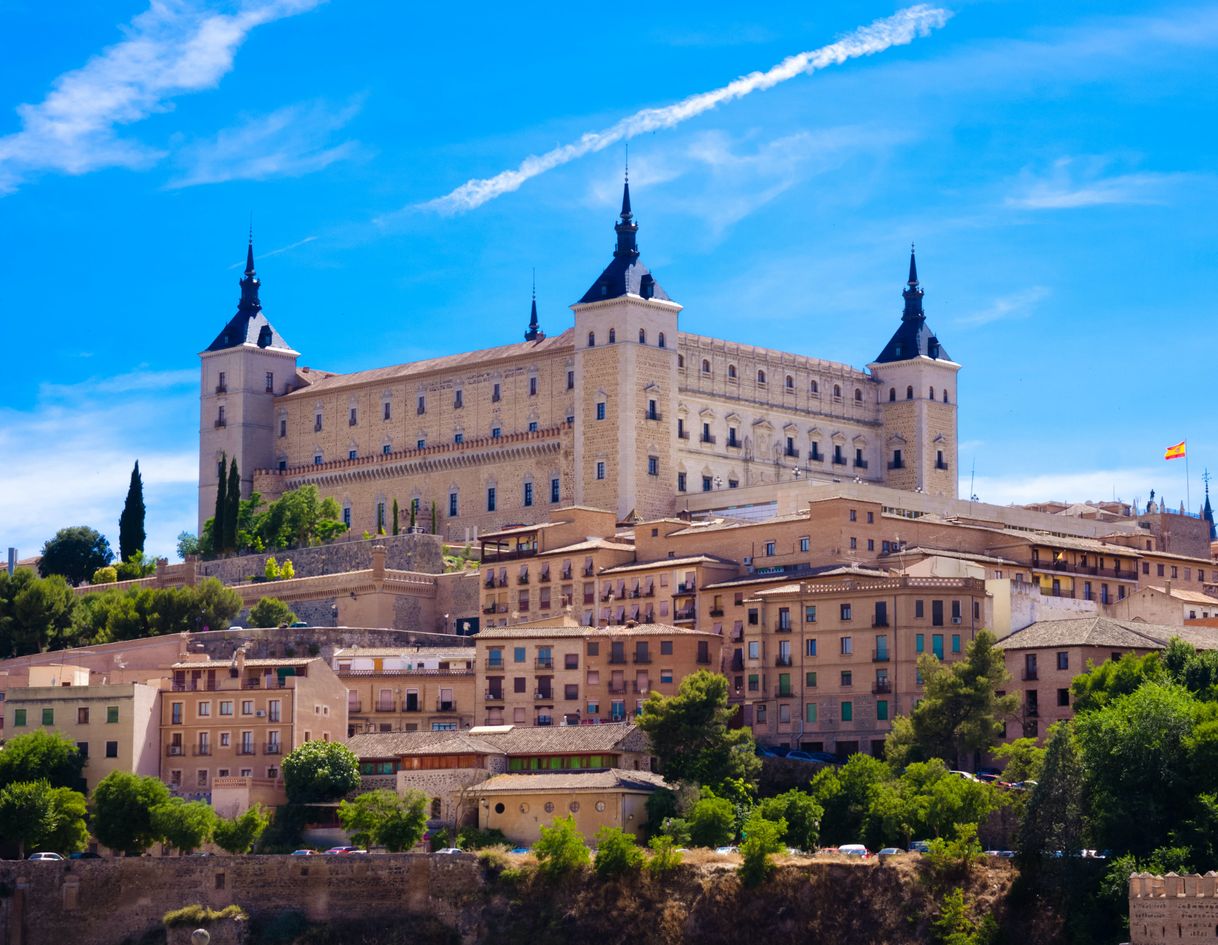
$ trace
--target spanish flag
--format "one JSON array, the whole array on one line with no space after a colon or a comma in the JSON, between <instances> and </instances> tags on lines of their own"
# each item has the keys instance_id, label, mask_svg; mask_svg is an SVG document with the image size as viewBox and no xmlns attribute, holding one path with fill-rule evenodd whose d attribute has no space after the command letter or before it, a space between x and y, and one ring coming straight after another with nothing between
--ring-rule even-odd
<instances>
[{"instance_id":1,"label":"spanish flag","mask_svg":"<svg viewBox=\"0 0 1218 945\"><path fill-rule=\"evenodd\" d=\"M1175 445L1168 447L1165 452L1164 459L1169 460L1177 458L1186 457L1186 441L1182 441Z\"/></svg>"}]
</instances>

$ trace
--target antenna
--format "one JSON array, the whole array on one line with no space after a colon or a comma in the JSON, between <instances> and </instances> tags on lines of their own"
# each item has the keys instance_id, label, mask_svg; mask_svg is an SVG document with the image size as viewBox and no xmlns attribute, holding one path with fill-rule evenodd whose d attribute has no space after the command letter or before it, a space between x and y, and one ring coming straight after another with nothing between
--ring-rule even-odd
<instances>
[{"instance_id":1,"label":"antenna","mask_svg":"<svg viewBox=\"0 0 1218 945\"><path fill-rule=\"evenodd\" d=\"M972 460L970 476L970 502L976 501L976 497L974 485L975 485L975 455Z\"/></svg>"}]
</instances>

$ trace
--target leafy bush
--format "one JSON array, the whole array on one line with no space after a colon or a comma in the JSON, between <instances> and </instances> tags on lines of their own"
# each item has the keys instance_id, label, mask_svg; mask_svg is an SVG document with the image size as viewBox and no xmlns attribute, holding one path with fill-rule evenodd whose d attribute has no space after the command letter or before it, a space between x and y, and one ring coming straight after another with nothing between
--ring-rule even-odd
<instances>
[{"instance_id":1,"label":"leafy bush","mask_svg":"<svg viewBox=\"0 0 1218 945\"><path fill-rule=\"evenodd\" d=\"M443 827L431 832L429 838L429 850L433 852L450 847L450 835L448 829Z\"/></svg>"},{"instance_id":2,"label":"leafy bush","mask_svg":"<svg viewBox=\"0 0 1218 945\"><path fill-rule=\"evenodd\" d=\"M113 850L130 855L139 855L162 837L153 822L153 810L160 805L168 803L170 795L167 787L156 777L146 777L122 771L113 771L98 783L91 796L93 833L99 842Z\"/></svg>"},{"instance_id":3,"label":"leafy bush","mask_svg":"<svg viewBox=\"0 0 1218 945\"><path fill-rule=\"evenodd\" d=\"M264 807L256 804L232 819L220 819L215 826L213 839L217 846L232 854L248 854L263 834L270 822L270 815Z\"/></svg>"},{"instance_id":4,"label":"leafy bush","mask_svg":"<svg viewBox=\"0 0 1218 945\"><path fill-rule=\"evenodd\" d=\"M416 845L426 832L428 799L421 791L413 790L401 796L394 791L385 789L367 792L359 795L351 801L344 800L338 807L338 818L344 829L350 833L353 842L362 846L382 845L392 852L400 852Z\"/></svg>"},{"instance_id":5,"label":"leafy bush","mask_svg":"<svg viewBox=\"0 0 1218 945\"><path fill-rule=\"evenodd\" d=\"M509 866L508 849L507 845L496 845L479 848L476 855L480 865L489 877L499 876Z\"/></svg>"},{"instance_id":6,"label":"leafy bush","mask_svg":"<svg viewBox=\"0 0 1218 945\"><path fill-rule=\"evenodd\" d=\"M465 826L458 832L456 846L463 850L479 850L484 848L498 846L509 847L510 845L505 835L499 829L482 829L472 826Z\"/></svg>"},{"instance_id":7,"label":"leafy bush","mask_svg":"<svg viewBox=\"0 0 1218 945\"><path fill-rule=\"evenodd\" d=\"M249 611L248 622L251 627L268 628L286 626L296 621L297 616L286 603L276 598L270 597L262 597Z\"/></svg>"},{"instance_id":8,"label":"leafy bush","mask_svg":"<svg viewBox=\"0 0 1218 945\"><path fill-rule=\"evenodd\" d=\"M541 874L550 878L558 878L584 869L589 865L590 851L577 827L573 816L556 819L551 825L540 827L540 838L532 849L538 860Z\"/></svg>"},{"instance_id":9,"label":"leafy bush","mask_svg":"<svg viewBox=\"0 0 1218 945\"><path fill-rule=\"evenodd\" d=\"M191 853L212 838L217 822L217 817L212 807L205 801L186 801L178 797L172 797L167 801L157 805L151 811L152 831L170 845L183 853Z\"/></svg>"},{"instance_id":10,"label":"leafy bush","mask_svg":"<svg viewBox=\"0 0 1218 945\"><path fill-rule=\"evenodd\" d=\"M342 743L311 740L297 747L283 759L282 770L287 796L294 803L305 803L331 801L342 797L360 786L359 762L354 753Z\"/></svg>"},{"instance_id":11,"label":"leafy bush","mask_svg":"<svg viewBox=\"0 0 1218 945\"><path fill-rule=\"evenodd\" d=\"M691 844L689 823L686 819L677 817L668 817L661 823L661 834L672 840L675 845L687 846Z\"/></svg>"},{"instance_id":12,"label":"leafy bush","mask_svg":"<svg viewBox=\"0 0 1218 945\"><path fill-rule=\"evenodd\" d=\"M652 854L645 867L652 876L661 876L674 870L682 861L682 854L677 848L672 837L664 835L657 835L648 842Z\"/></svg>"},{"instance_id":13,"label":"leafy bush","mask_svg":"<svg viewBox=\"0 0 1218 945\"><path fill-rule=\"evenodd\" d=\"M166 927L180 927L199 926L227 919L248 920L248 914L243 908L235 904L227 906L219 910L214 910L200 904L191 904L164 914L162 921Z\"/></svg>"},{"instance_id":14,"label":"leafy bush","mask_svg":"<svg viewBox=\"0 0 1218 945\"><path fill-rule=\"evenodd\" d=\"M718 797L706 790L701 798L689 812L688 819L691 845L702 847L716 847L729 843L735 834L736 811L729 799Z\"/></svg>"},{"instance_id":15,"label":"leafy bush","mask_svg":"<svg viewBox=\"0 0 1218 945\"><path fill-rule=\"evenodd\" d=\"M597 876L604 878L611 878L637 872L643 864L644 854L637 844L634 836L616 827L604 826L598 830L595 836L596 846L594 865Z\"/></svg>"},{"instance_id":16,"label":"leafy bush","mask_svg":"<svg viewBox=\"0 0 1218 945\"><path fill-rule=\"evenodd\" d=\"M790 846L803 851L814 851L818 845L819 827L824 810L814 798L802 791L790 790L783 794L762 800L757 808L765 819L776 822L783 820L787 826L782 841Z\"/></svg>"},{"instance_id":17,"label":"leafy bush","mask_svg":"<svg viewBox=\"0 0 1218 945\"><path fill-rule=\"evenodd\" d=\"M956 826L956 836L952 839L936 838L930 841L929 848L925 858L932 873L939 878L962 878L968 875L971 870L983 857L983 850L977 836L977 824L961 824Z\"/></svg>"},{"instance_id":18,"label":"leafy bush","mask_svg":"<svg viewBox=\"0 0 1218 945\"><path fill-rule=\"evenodd\" d=\"M787 822L782 819L775 821L766 819L759 811L755 811L747 820L744 828L745 838L739 847L743 860L739 873L742 883L747 887L755 886L761 883L773 869L771 854L782 852L784 848L781 839L787 830Z\"/></svg>"},{"instance_id":19,"label":"leafy bush","mask_svg":"<svg viewBox=\"0 0 1218 945\"><path fill-rule=\"evenodd\" d=\"M93 585L98 585L118 582L118 573L114 566L108 565L94 570L90 583Z\"/></svg>"},{"instance_id":20,"label":"leafy bush","mask_svg":"<svg viewBox=\"0 0 1218 945\"><path fill-rule=\"evenodd\" d=\"M997 926L992 916L986 916L980 920L973 918L966 902L963 890L957 887L950 890L945 894L938 914L932 920L936 941L946 945L984 945L994 940L997 932Z\"/></svg>"}]
</instances>

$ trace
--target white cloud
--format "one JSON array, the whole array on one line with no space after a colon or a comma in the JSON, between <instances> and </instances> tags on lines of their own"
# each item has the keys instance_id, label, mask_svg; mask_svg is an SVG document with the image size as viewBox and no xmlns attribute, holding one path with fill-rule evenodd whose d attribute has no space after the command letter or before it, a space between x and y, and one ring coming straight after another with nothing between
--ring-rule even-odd
<instances>
[{"instance_id":1,"label":"white cloud","mask_svg":"<svg viewBox=\"0 0 1218 945\"><path fill-rule=\"evenodd\" d=\"M472 179L446 195L424 203L420 207L446 213L465 212L476 208L504 194L517 190L528 180L575 160L641 134L674 127L721 105L848 60L878 53L897 45L905 45L945 24L951 15L947 10L919 3L857 30L835 43L791 56L765 72L753 72L713 91L692 95L681 101L664 107L644 109L601 131L587 132L576 141L527 158L517 167L485 179Z\"/></svg>"},{"instance_id":2,"label":"white cloud","mask_svg":"<svg viewBox=\"0 0 1218 945\"><path fill-rule=\"evenodd\" d=\"M248 117L240 125L222 130L213 138L183 147L176 158L184 171L167 186L177 188L236 180L260 180L272 177L294 177L316 172L336 162L354 157L360 147L353 140L327 145L331 135L345 126L359 111L362 102L356 100L337 110L324 102L303 103L282 108L268 114Z\"/></svg>"},{"instance_id":3,"label":"white cloud","mask_svg":"<svg viewBox=\"0 0 1218 945\"><path fill-rule=\"evenodd\" d=\"M1030 317L1039 302L1043 301L1052 294L1046 286L1032 286L1025 289L996 299L986 308L973 314L956 320L956 325L977 327L1000 321L1020 320Z\"/></svg>"},{"instance_id":4,"label":"white cloud","mask_svg":"<svg viewBox=\"0 0 1218 945\"><path fill-rule=\"evenodd\" d=\"M44 385L34 410L0 409L0 455L5 456L5 488L0 491L0 545L18 547L23 555L34 554L59 528L84 523L106 534L117 551L117 527L134 461L139 460L144 484L148 553L174 557L177 533L196 528L197 478L197 371L134 372L70 385Z\"/></svg>"},{"instance_id":5,"label":"white cloud","mask_svg":"<svg viewBox=\"0 0 1218 945\"><path fill-rule=\"evenodd\" d=\"M1080 158L1064 157L1056 160L1047 175L1025 170L1016 192L1006 198L1005 205L1028 210L1064 210L1107 205L1155 204L1167 202L1172 189L1195 179L1195 174L1143 172L1104 175L1105 168L1110 162L1103 158Z\"/></svg>"},{"instance_id":6,"label":"white cloud","mask_svg":"<svg viewBox=\"0 0 1218 945\"><path fill-rule=\"evenodd\" d=\"M215 87L232 68L236 50L255 27L315 8L322 0L254 0L232 14L215 13L187 0L153 0L148 10L135 17L123 30L125 38L90 59L83 67L57 76L48 95L41 103L19 105L21 130L0 139L0 194L14 191L31 174L47 170L76 175L107 167L143 168L161 160L163 152L135 140L119 138L118 129L171 109L174 97Z\"/></svg>"}]
</instances>

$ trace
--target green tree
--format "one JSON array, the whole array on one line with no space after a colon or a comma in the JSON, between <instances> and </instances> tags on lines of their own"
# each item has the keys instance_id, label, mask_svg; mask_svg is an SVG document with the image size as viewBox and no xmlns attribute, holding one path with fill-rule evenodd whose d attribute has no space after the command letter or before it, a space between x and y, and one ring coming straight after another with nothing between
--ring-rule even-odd
<instances>
[{"instance_id":1,"label":"green tree","mask_svg":"<svg viewBox=\"0 0 1218 945\"><path fill-rule=\"evenodd\" d=\"M12 782L0 789L0 836L17 841L19 857L24 857L27 852L38 851L69 853L83 848L88 838L85 822L86 807L83 794L68 788L54 787L46 780Z\"/></svg>"},{"instance_id":2,"label":"green tree","mask_svg":"<svg viewBox=\"0 0 1218 945\"><path fill-rule=\"evenodd\" d=\"M1072 723L1064 722L1053 726L1047 746L1041 776L1026 805L1018 842L1018 860L1022 872L1034 878L1047 864L1046 858L1058 852L1071 852L1081 848L1084 840L1085 820L1084 791L1084 770Z\"/></svg>"},{"instance_id":3,"label":"green tree","mask_svg":"<svg viewBox=\"0 0 1218 945\"><path fill-rule=\"evenodd\" d=\"M386 789L366 792L349 801L345 800L338 807L338 817L343 827L351 836L353 842L361 846L382 845L391 852L399 852L412 848L426 833L428 798L422 791L412 790L401 796L394 791Z\"/></svg>"},{"instance_id":4,"label":"green tree","mask_svg":"<svg viewBox=\"0 0 1218 945\"><path fill-rule=\"evenodd\" d=\"M49 649L63 649L74 645L78 642L72 632L74 612L77 606L77 599L64 577L56 574L46 578L33 580L24 586L13 601L12 613L16 624L21 628L22 636L28 647L32 642L37 648L26 652L43 651Z\"/></svg>"},{"instance_id":5,"label":"green tree","mask_svg":"<svg viewBox=\"0 0 1218 945\"><path fill-rule=\"evenodd\" d=\"M734 838L736 831L736 810L731 801L723 797L717 797L708 789L704 789L703 794L690 810L687 817L690 835L690 842L695 846L712 848L729 843Z\"/></svg>"},{"instance_id":6,"label":"green tree","mask_svg":"<svg viewBox=\"0 0 1218 945\"><path fill-rule=\"evenodd\" d=\"M146 539L145 524L146 509L143 494L142 480L137 459L132 470L128 491L119 522L119 555L121 560L127 561L137 552L143 551Z\"/></svg>"},{"instance_id":7,"label":"green tree","mask_svg":"<svg viewBox=\"0 0 1218 945\"><path fill-rule=\"evenodd\" d=\"M746 820L744 828L744 838L739 847L742 863L739 873L742 883L747 887L757 886L772 872L773 866L771 855L783 851L782 837L789 827L783 818L776 821L768 820L758 809Z\"/></svg>"},{"instance_id":8,"label":"green tree","mask_svg":"<svg viewBox=\"0 0 1218 945\"><path fill-rule=\"evenodd\" d=\"M916 837L945 837L954 835L962 825L977 825L985 821L1007 795L990 785L950 773L941 759L911 763L900 776L873 786L863 828L866 841L878 846L897 844L906 845Z\"/></svg>"},{"instance_id":9,"label":"green tree","mask_svg":"<svg viewBox=\"0 0 1218 945\"><path fill-rule=\"evenodd\" d=\"M217 578L205 578L196 585L184 601L185 607L197 614L202 629L225 629L240 610L242 606L241 597L237 592L225 586ZM159 630L159 634L179 632L193 628L182 624L195 622L184 617L181 622L163 624Z\"/></svg>"},{"instance_id":10,"label":"green tree","mask_svg":"<svg viewBox=\"0 0 1218 945\"><path fill-rule=\"evenodd\" d=\"M225 551L231 552L239 550L237 536L241 501L240 496L241 486L236 457L233 457L230 462L225 498L224 525L223 543Z\"/></svg>"},{"instance_id":11,"label":"green tree","mask_svg":"<svg viewBox=\"0 0 1218 945\"><path fill-rule=\"evenodd\" d=\"M306 485L287 492L268 506L265 512L258 515L252 527L267 548L286 549L315 545L332 539L348 529L341 519L341 509L333 498L322 498L316 485Z\"/></svg>"},{"instance_id":12,"label":"green tree","mask_svg":"<svg viewBox=\"0 0 1218 945\"><path fill-rule=\"evenodd\" d=\"M577 827L573 816L555 819L551 826L540 826L540 838L532 849L539 862L539 870L542 875L551 878L558 878L587 868L591 858L589 849Z\"/></svg>"},{"instance_id":13,"label":"green tree","mask_svg":"<svg viewBox=\"0 0 1218 945\"><path fill-rule=\"evenodd\" d=\"M242 813L232 818L217 820L214 830L213 839L217 846L229 853L236 855L250 853L270 823L270 814L262 805L256 804Z\"/></svg>"},{"instance_id":14,"label":"green tree","mask_svg":"<svg viewBox=\"0 0 1218 945\"><path fill-rule=\"evenodd\" d=\"M810 792L824 810L820 832L822 842L837 844L858 842L871 805L873 788L892 778L892 771L884 761L867 755L857 754L851 756L842 767L825 767L811 781Z\"/></svg>"},{"instance_id":15,"label":"green tree","mask_svg":"<svg viewBox=\"0 0 1218 945\"><path fill-rule=\"evenodd\" d=\"M650 838L649 845L651 855L646 864L647 871L654 876L661 876L674 870L682 861L683 856L671 836L661 834Z\"/></svg>"},{"instance_id":16,"label":"green tree","mask_svg":"<svg viewBox=\"0 0 1218 945\"><path fill-rule=\"evenodd\" d=\"M40 576L60 575L73 585L84 584L97 569L110 563L114 556L105 537L94 529L87 526L75 526L60 529L55 536L44 544L39 565Z\"/></svg>"},{"instance_id":17,"label":"green tree","mask_svg":"<svg viewBox=\"0 0 1218 945\"><path fill-rule=\"evenodd\" d=\"M1097 666L1089 664L1088 671L1075 677L1072 683L1072 701L1076 715L1101 708L1114 698L1132 693L1144 682L1154 679L1165 679L1166 674L1161 665L1159 653L1151 653L1140 656L1127 652L1115 660L1108 660Z\"/></svg>"},{"instance_id":18,"label":"green tree","mask_svg":"<svg viewBox=\"0 0 1218 945\"><path fill-rule=\"evenodd\" d=\"M297 617L287 604L277 598L269 597L262 597L250 610L248 620L250 626L259 628L287 626L296 621Z\"/></svg>"},{"instance_id":19,"label":"green tree","mask_svg":"<svg viewBox=\"0 0 1218 945\"><path fill-rule=\"evenodd\" d=\"M176 547L178 558L184 560L189 556L201 554L200 540L198 536L188 531L182 531L177 537L177 545Z\"/></svg>"},{"instance_id":20,"label":"green tree","mask_svg":"<svg viewBox=\"0 0 1218 945\"><path fill-rule=\"evenodd\" d=\"M283 759L282 772L288 799L295 804L337 800L360 787L359 761L354 753L342 743L313 740L304 743L293 750Z\"/></svg>"},{"instance_id":21,"label":"green tree","mask_svg":"<svg viewBox=\"0 0 1218 945\"><path fill-rule=\"evenodd\" d=\"M611 878L638 872L644 862L644 853L638 845L634 836L616 827L602 826L595 835L596 848L594 867L597 875L603 878Z\"/></svg>"},{"instance_id":22,"label":"green tree","mask_svg":"<svg viewBox=\"0 0 1218 945\"><path fill-rule=\"evenodd\" d=\"M399 507L397 499L395 498L392 504L392 533L395 537L400 533L399 514Z\"/></svg>"},{"instance_id":23,"label":"green tree","mask_svg":"<svg viewBox=\"0 0 1218 945\"><path fill-rule=\"evenodd\" d=\"M211 551L215 554L223 554L228 550L225 544L225 540L227 533L226 517L229 506L227 494L228 489L227 474L227 459L226 454L222 454L218 467L217 490L213 517L205 526L204 538L210 538Z\"/></svg>"},{"instance_id":24,"label":"green tree","mask_svg":"<svg viewBox=\"0 0 1218 945\"><path fill-rule=\"evenodd\" d=\"M955 768L970 764L973 753L989 751L998 744L1002 733L1002 720L1017 711L1018 695L997 696L997 690L1009 679L1002 651L995 648L996 637L990 632L982 629L966 647L964 659L946 665L928 652L919 657L918 666L924 681L924 693L911 716L913 735L922 760L941 757Z\"/></svg>"},{"instance_id":25,"label":"green tree","mask_svg":"<svg viewBox=\"0 0 1218 945\"><path fill-rule=\"evenodd\" d=\"M82 772L85 761L76 745L59 732L45 729L38 730L9 738L0 752L0 788L13 783L46 781L51 787L78 788L82 782Z\"/></svg>"},{"instance_id":26,"label":"green tree","mask_svg":"<svg viewBox=\"0 0 1218 945\"><path fill-rule=\"evenodd\" d=\"M1010 783L1032 780L1039 780L1039 776L1044 764L1045 748L1040 746L1036 738L1019 738L1007 743L999 745L992 751L995 757L1005 762L1003 770L1003 780Z\"/></svg>"},{"instance_id":27,"label":"green tree","mask_svg":"<svg viewBox=\"0 0 1218 945\"><path fill-rule=\"evenodd\" d=\"M167 801L154 807L151 812L151 829L155 835L184 854L189 854L210 840L217 826L217 817L212 807L204 801L187 801L173 796Z\"/></svg>"},{"instance_id":28,"label":"green tree","mask_svg":"<svg viewBox=\"0 0 1218 945\"><path fill-rule=\"evenodd\" d=\"M803 791L793 789L774 797L763 799L756 808L767 821L776 822L783 821L786 826L781 838L787 845L799 850L813 851L817 848L821 818L824 814L824 809L811 795Z\"/></svg>"},{"instance_id":29,"label":"green tree","mask_svg":"<svg viewBox=\"0 0 1218 945\"><path fill-rule=\"evenodd\" d=\"M977 836L977 823L962 823L956 826L953 838L937 837L931 840L926 854L928 865L937 878L962 880L968 876L974 867L983 857L983 850Z\"/></svg>"},{"instance_id":30,"label":"green tree","mask_svg":"<svg viewBox=\"0 0 1218 945\"><path fill-rule=\"evenodd\" d=\"M125 855L139 855L162 837L154 827L152 811L158 806L167 803L170 797L168 789L158 778L141 776L122 771L114 771L99 782L91 795L93 833L101 844Z\"/></svg>"},{"instance_id":31,"label":"green tree","mask_svg":"<svg viewBox=\"0 0 1218 945\"><path fill-rule=\"evenodd\" d=\"M722 794L725 782L735 779L750 787L754 786L761 766L751 732L747 728L729 729L728 724L737 709L728 705L728 680L720 674L702 670L685 677L676 695L668 698L652 689L637 720L639 725L649 736L653 752L659 758L662 770L670 781L690 781L711 787Z\"/></svg>"},{"instance_id":32,"label":"green tree","mask_svg":"<svg viewBox=\"0 0 1218 945\"><path fill-rule=\"evenodd\" d=\"M113 566L109 565L95 570L90 582L93 586L112 583L117 582L118 578L117 569Z\"/></svg>"}]
</instances>

